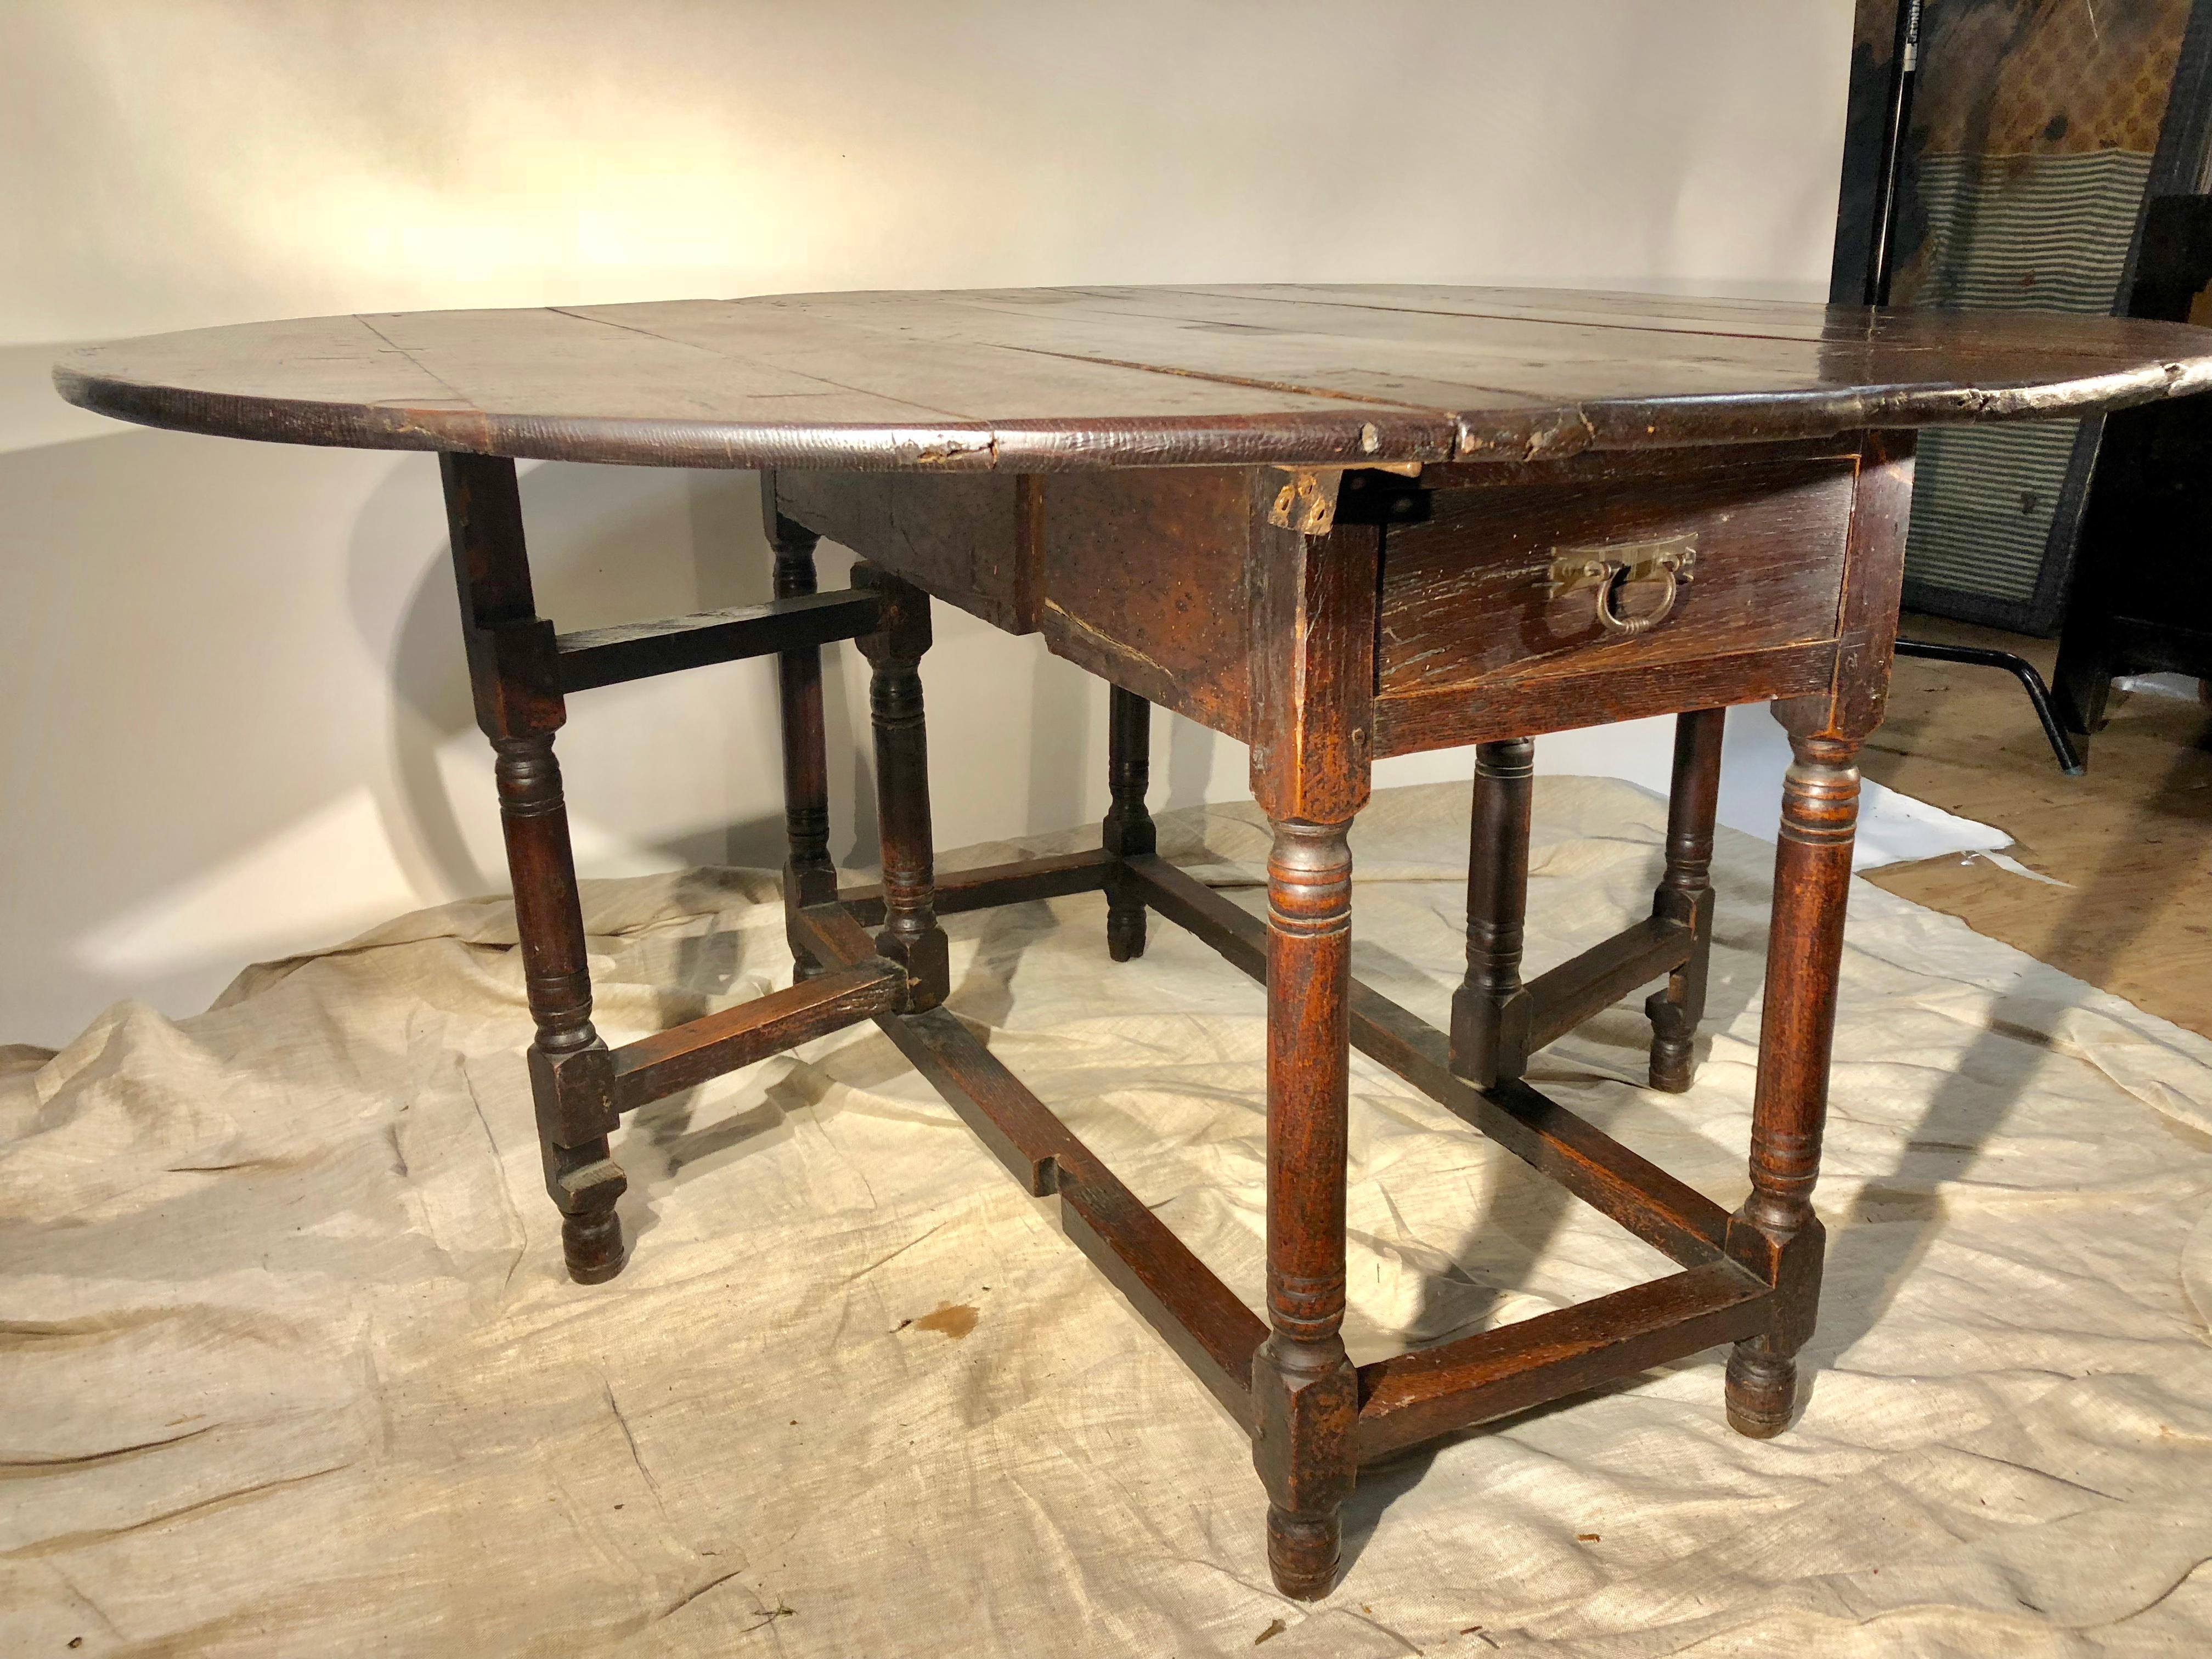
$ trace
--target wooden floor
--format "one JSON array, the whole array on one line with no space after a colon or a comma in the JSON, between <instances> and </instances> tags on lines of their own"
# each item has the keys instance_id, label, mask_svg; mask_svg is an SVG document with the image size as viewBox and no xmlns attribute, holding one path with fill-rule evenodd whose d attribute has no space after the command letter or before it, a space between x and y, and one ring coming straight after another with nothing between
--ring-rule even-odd
<instances>
[{"instance_id":1,"label":"wooden floor","mask_svg":"<svg viewBox=\"0 0 2212 1659\"><path fill-rule=\"evenodd\" d=\"M2212 1037L2212 707L2148 694L2115 695L2112 722L2089 745L2087 775L2069 779L2058 772L2018 683L1996 671L1899 658L1888 720L1863 754L1864 774L1910 795L2008 831L2017 842L2007 853L2050 882L2009 872L1978 855L1932 860L1875 871L1870 878L1892 892L1962 918L1972 927L2193 1030ZM1907 617L1907 635L2016 650L2049 672L2056 645L1928 617Z\"/></svg>"}]
</instances>

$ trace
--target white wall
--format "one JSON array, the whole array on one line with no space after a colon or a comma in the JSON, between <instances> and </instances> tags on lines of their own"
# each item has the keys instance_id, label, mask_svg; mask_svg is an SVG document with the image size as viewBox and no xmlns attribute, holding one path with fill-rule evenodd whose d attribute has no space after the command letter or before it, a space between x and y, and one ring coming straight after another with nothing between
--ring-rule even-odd
<instances>
[{"instance_id":1,"label":"white wall","mask_svg":"<svg viewBox=\"0 0 2212 1659\"><path fill-rule=\"evenodd\" d=\"M45 378L60 343L267 317L416 307L564 303L843 288L1232 280L1487 281L1818 297L1826 284L1852 9L1850 0L1417 0L1361 9L1321 3L590 3L311 0L10 0L0 11L0 1039L58 1042L118 995L189 1012L248 961L331 941L395 910L503 884L485 752L469 718L432 460L248 445L124 428L62 405ZM767 665L744 664L578 697L562 746L586 875L702 860L773 861L779 805ZM524 477L544 609L569 628L764 595L752 478L545 465ZM1058 826L1103 811L1103 690L1066 665L941 608L928 682L940 845ZM1157 751L1155 805L1243 793L1243 750L1180 724ZM849 672L830 702L839 855L866 859L852 820L869 787L849 735L860 696ZM1549 765L1648 772L1663 736L1629 729L1544 744ZM1382 782L1466 773L1450 754L1388 765Z\"/></svg>"}]
</instances>

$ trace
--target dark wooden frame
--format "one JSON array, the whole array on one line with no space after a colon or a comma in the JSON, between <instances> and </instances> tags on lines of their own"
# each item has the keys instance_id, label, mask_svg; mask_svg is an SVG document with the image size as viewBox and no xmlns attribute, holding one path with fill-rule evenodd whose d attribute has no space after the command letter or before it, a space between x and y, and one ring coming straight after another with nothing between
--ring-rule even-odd
<instances>
[{"instance_id":1,"label":"dark wooden frame","mask_svg":"<svg viewBox=\"0 0 2212 1659\"><path fill-rule=\"evenodd\" d=\"M2085 512L2105 427L2101 413L2081 416L2033 594L2015 600L1908 577L1902 590L1903 609L2035 636L2050 636L2059 630L2077 574ZM1889 64L1875 62L1863 40L1891 39L1900 0L1858 0L1857 46L1850 65L1847 117L1830 291L1834 304L1859 304L1876 205ZM2212 0L2192 0L2136 226L2113 294L2112 313L2119 316L2134 283L2148 204L2160 196L2202 191L2212 185ZM1913 155L1909 142L1900 182L1904 204L1899 223L1908 230L1917 221Z\"/></svg>"},{"instance_id":2,"label":"dark wooden frame","mask_svg":"<svg viewBox=\"0 0 2212 1659\"><path fill-rule=\"evenodd\" d=\"M2051 683L2059 719L2086 757L2092 735L2103 727L2113 683L2119 675L2167 672L2212 681L2212 583L2203 561L2205 514L2204 459L2212 453L2212 423L2190 403L2169 410L2120 411L2108 418L2082 524L2080 565L2062 632ZM2144 218L2143 244L2127 309L2130 317L2186 319L2212 271L2212 194L2167 197L2154 203Z\"/></svg>"},{"instance_id":3,"label":"dark wooden frame","mask_svg":"<svg viewBox=\"0 0 2212 1659\"><path fill-rule=\"evenodd\" d=\"M1040 585L1039 492L1016 480L1007 610L1111 679L1109 809L1097 851L935 876L919 664L930 642L927 559L902 573L862 560L847 592L817 593L812 550L824 530L866 544L867 525L838 519L834 474L763 487L777 599L765 607L562 635L534 611L513 461L461 453L441 458L478 721L493 744L535 1038L528 1054L549 1193L561 1211L568 1270L582 1283L612 1278L624 1261L610 1136L625 1111L817 1036L872 1018L1031 1194L1058 1195L1064 1226L1253 1438L1276 1583L1293 1596L1322 1595L1337 1575L1339 1509L1363 1462L1725 1342L1729 1421L1761 1437L1785 1426L1817 1302L1822 1239L1812 1208L1857 785L1851 757L1879 719L1893 636L1911 452L1910 434L1867 433L1852 441L1650 457L1435 470L1424 483L1260 466L1068 480L1075 532ZM942 915L1092 890L1106 897L1109 953L1121 962L1142 956L1150 914L1188 930L1267 988L1267 1316L1257 1317L942 1005L950 988ZM592 1028L580 908L553 743L569 691L761 653L779 658L789 850L783 887L795 980L790 988L614 1049ZM1793 581L1832 601L1824 636L1668 665L1648 650L1451 698L1421 683L1387 627L1386 526L1424 525L1455 488L1510 510L1499 489L1570 487L1569 517L1609 486L1632 526L1651 502L1690 523L1717 477L1739 480L1762 562L1811 550ZM1360 1367L1344 1351L1346 1067L1356 1047L1677 1262L1681 1272L1571 1308ZM1723 703L1773 697L1790 735L1751 1162L1753 1195L1732 1216L1526 1083L1528 1054L1648 981L1655 1087L1686 1089L1711 940L1711 862ZM1519 973L1528 849L1530 731L1679 708L1665 869L1649 919L1525 984ZM1477 741L1466 974L1443 1032L1350 977L1350 823L1366 799L1373 753ZM1162 860L1146 804L1151 703L1122 684L1133 654L1158 671L1148 684L1252 742L1254 793L1274 826L1264 921ZM1202 523L1228 524L1245 552L1232 577L1250 623L1228 647L1209 626L1188 672L1172 674L1119 636L1105 610L1079 617L1088 553L1152 533L1162 499L1194 569L1208 566ZM820 646L849 638L869 659L884 878L840 891L830 860ZM1757 639L1758 615L1711 613ZM1000 600L960 587L956 596L981 612Z\"/></svg>"}]
</instances>

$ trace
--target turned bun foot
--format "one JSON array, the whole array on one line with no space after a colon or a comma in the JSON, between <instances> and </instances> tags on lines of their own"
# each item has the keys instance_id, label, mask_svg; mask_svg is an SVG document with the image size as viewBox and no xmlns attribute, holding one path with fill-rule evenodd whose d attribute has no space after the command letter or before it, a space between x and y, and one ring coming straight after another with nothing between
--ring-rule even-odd
<instances>
[{"instance_id":1,"label":"turned bun foot","mask_svg":"<svg viewBox=\"0 0 2212 1659\"><path fill-rule=\"evenodd\" d=\"M1790 1423L1795 1406L1796 1368L1794 1359L1767 1355L1748 1342L1734 1347L1726 1367L1725 1392L1727 1415L1730 1426L1746 1437L1764 1439L1779 1435Z\"/></svg>"},{"instance_id":2,"label":"turned bun foot","mask_svg":"<svg viewBox=\"0 0 2212 1659\"><path fill-rule=\"evenodd\" d=\"M566 1217L562 1229L563 1255L570 1279L578 1284L594 1285L610 1281L620 1273L626 1261L622 1224L618 1214L611 1210L599 1214Z\"/></svg>"},{"instance_id":3,"label":"turned bun foot","mask_svg":"<svg viewBox=\"0 0 2212 1659\"><path fill-rule=\"evenodd\" d=\"M1115 963L1124 963L1143 957L1146 942L1146 915L1140 904L1128 908L1116 907L1109 910L1107 930L1107 941L1109 957Z\"/></svg>"},{"instance_id":4,"label":"turned bun foot","mask_svg":"<svg viewBox=\"0 0 2212 1659\"><path fill-rule=\"evenodd\" d=\"M1680 1037L1656 1031L1650 1053L1649 1085L1656 1091L1683 1094L1690 1090L1695 1072L1694 1033ZM1663 1004L1667 999L1662 992L1651 1000L1654 1004Z\"/></svg>"},{"instance_id":5,"label":"turned bun foot","mask_svg":"<svg viewBox=\"0 0 2212 1659\"><path fill-rule=\"evenodd\" d=\"M1299 1601L1314 1601L1324 1597L1334 1585L1339 1566L1340 1528L1337 1516L1293 1515L1271 1504L1267 1522L1268 1559L1274 1584L1282 1594Z\"/></svg>"}]
</instances>

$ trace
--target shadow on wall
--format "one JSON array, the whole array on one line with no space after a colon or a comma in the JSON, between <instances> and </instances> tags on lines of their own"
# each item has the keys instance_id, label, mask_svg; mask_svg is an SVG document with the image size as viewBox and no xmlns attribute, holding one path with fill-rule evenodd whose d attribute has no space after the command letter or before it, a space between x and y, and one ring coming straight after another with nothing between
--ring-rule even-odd
<instances>
[{"instance_id":1,"label":"shadow on wall","mask_svg":"<svg viewBox=\"0 0 2212 1659\"><path fill-rule=\"evenodd\" d=\"M0 662L0 760L10 781L0 895L13 939L0 958L0 1041L66 1042L106 1002L133 996L177 1016L204 1007L245 963L327 945L407 908L505 888L488 748L474 730L434 458L258 444L118 428L110 434L0 453L0 602L15 626ZM583 873L606 876L700 862L775 866L781 860L781 785L773 664L732 664L578 696L560 742ZM540 609L566 629L761 600L771 584L753 474L546 465L525 469L521 484ZM936 648L926 662L940 845L950 846L1093 820L1104 811L1103 689L1072 666L940 605ZM876 863L864 666L843 646L830 649L824 679L836 852L856 869ZM1211 734L1159 720L1154 774L1178 805L1203 798L1214 757ZM818 561L824 586L845 585L849 556L824 543Z\"/></svg>"},{"instance_id":2,"label":"shadow on wall","mask_svg":"<svg viewBox=\"0 0 2212 1659\"><path fill-rule=\"evenodd\" d=\"M418 893L454 895L501 891L507 882L494 819L480 810L490 798L489 746L475 783L484 798L461 807L455 793L471 781L447 776L447 762L477 731L446 537L424 554L402 553L398 563L418 571L396 618L383 614L395 558L420 520L419 492L438 485L410 468L397 471L363 507L349 545L349 579L364 644L387 653L390 781L377 800L388 839ZM524 470L520 481L538 609L563 629L762 602L771 597L771 555L761 531L756 475L546 464ZM783 848L772 676L764 664L694 672L691 686L636 686L579 694L557 748L579 824L605 802L669 796L672 779L639 775L639 762L665 750L665 712L639 705L665 689L696 702L701 682L735 694L720 715L742 723L744 753L695 752L680 757L676 795L697 797L700 784L740 770L760 775L738 798L753 805L767 789L775 809L636 841L625 863L780 865ZM853 744L844 681L833 672L825 677L825 720L835 770ZM843 580L836 550L820 561L833 582ZM696 728L685 722L687 747L696 750ZM630 727L607 754L613 727Z\"/></svg>"},{"instance_id":3,"label":"shadow on wall","mask_svg":"<svg viewBox=\"0 0 2212 1659\"><path fill-rule=\"evenodd\" d=\"M298 841L346 842L329 833L361 747L350 724L381 678L327 614L331 532L388 461L332 451L289 451L115 427L114 434L0 453L0 601L11 621L9 648L0 655L0 736L9 790L0 894L12 937L0 960L0 1038L65 1039L108 1000L131 994L177 1012L204 1003L260 939L232 889L243 861L266 865L270 909L305 898L326 925L332 908Z\"/></svg>"},{"instance_id":4,"label":"shadow on wall","mask_svg":"<svg viewBox=\"0 0 2212 1659\"><path fill-rule=\"evenodd\" d=\"M203 1008L245 963L325 945L403 908L504 886L487 750L473 731L433 459L260 445L117 428L112 435L0 453L0 600L15 623L0 666L0 730L11 792L0 892L13 940L0 959L0 1040L65 1041L107 1001L136 996L175 1015ZM596 848L618 850L618 869L732 859L775 863L781 832L771 677L761 665L707 671L688 689L668 683L593 694L622 706L577 711L566 743ZM568 626L738 602L766 593L769 564L750 476L550 467L528 471L524 486L547 606ZM842 688L832 681L830 730L848 728Z\"/></svg>"}]
</instances>

